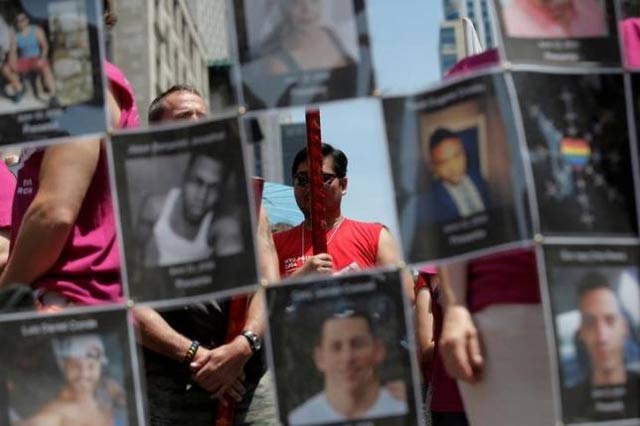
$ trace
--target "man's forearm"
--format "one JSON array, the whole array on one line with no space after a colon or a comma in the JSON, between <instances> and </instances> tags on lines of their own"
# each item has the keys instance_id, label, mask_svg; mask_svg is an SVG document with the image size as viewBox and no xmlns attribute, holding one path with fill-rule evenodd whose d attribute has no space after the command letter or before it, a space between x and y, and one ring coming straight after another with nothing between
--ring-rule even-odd
<instances>
[{"instance_id":1,"label":"man's forearm","mask_svg":"<svg viewBox=\"0 0 640 426\"><path fill-rule=\"evenodd\" d=\"M182 362L191 344L191 340L174 330L162 317L158 312L151 308L147 307L136 307L133 311L142 344L149 349L157 353L179 362Z\"/></svg>"},{"instance_id":2,"label":"man's forearm","mask_svg":"<svg viewBox=\"0 0 640 426\"><path fill-rule=\"evenodd\" d=\"M439 268L439 275L443 298L443 305L445 308L458 305L461 306L466 306L467 276L467 262L459 262L443 266Z\"/></svg>"},{"instance_id":3,"label":"man's forearm","mask_svg":"<svg viewBox=\"0 0 640 426\"><path fill-rule=\"evenodd\" d=\"M266 314L265 291L264 289L259 289L251 298L249 302L247 313L243 329L252 331L262 339L265 333Z\"/></svg>"}]
</instances>

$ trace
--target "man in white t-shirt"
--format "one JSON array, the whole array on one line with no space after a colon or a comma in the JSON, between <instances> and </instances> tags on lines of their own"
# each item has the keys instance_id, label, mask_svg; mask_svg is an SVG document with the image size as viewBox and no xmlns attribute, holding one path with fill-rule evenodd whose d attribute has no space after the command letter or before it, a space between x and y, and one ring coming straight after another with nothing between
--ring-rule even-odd
<instances>
[{"instance_id":1,"label":"man in white t-shirt","mask_svg":"<svg viewBox=\"0 0 640 426\"><path fill-rule=\"evenodd\" d=\"M167 194L150 196L145 200L141 209L138 224L138 231L144 245L144 265L149 266L167 266L207 259L213 255L232 255L242 250L241 234L237 223L232 217L218 218L213 222L214 215L220 200L221 186L224 181L225 168L220 160L203 152L192 154L180 187L172 188Z\"/></svg>"},{"instance_id":2,"label":"man in white t-shirt","mask_svg":"<svg viewBox=\"0 0 640 426\"><path fill-rule=\"evenodd\" d=\"M324 390L309 399L291 411L288 417L289 425L303 425L343 421L347 420L386 417L406 414L408 409L406 401L394 398L380 383L377 370L386 357L386 349L382 341L374 335L371 320L365 312L346 309L325 319L322 324L319 340L313 350L313 358L316 368L324 377Z\"/></svg>"}]
</instances>

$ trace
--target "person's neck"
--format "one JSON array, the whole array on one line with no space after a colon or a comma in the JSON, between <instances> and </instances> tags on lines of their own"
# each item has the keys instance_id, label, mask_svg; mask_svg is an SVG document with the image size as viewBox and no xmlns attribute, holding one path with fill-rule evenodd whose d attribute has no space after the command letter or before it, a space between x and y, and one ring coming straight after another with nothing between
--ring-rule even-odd
<instances>
[{"instance_id":1,"label":"person's neck","mask_svg":"<svg viewBox=\"0 0 640 426\"><path fill-rule=\"evenodd\" d=\"M372 408L378 399L381 386L375 379L364 386L354 389L348 390L339 385L332 386L329 382L325 382L325 394L330 406L336 411L344 416L348 419L356 418L361 416Z\"/></svg>"},{"instance_id":2,"label":"person's neck","mask_svg":"<svg viewBox=\"0 0 640 426\"><path fill-rule=\"evenodd\" d=\"M335 227L339 225L344 218L339 211L333 214L325 214L325 219L327 230L328 231ZM305 228L310 229L312 228L312 221L310 217L306 217L304 221Z\"/></svg>"},{"instance_id":3,"label":"person's neck","mask_svg":"<svg viewBox=\"0 0 640 426\"><path fill-rule=\"evenodd\" d=\"M97 400L96 400L93 392L84 393L80 394L74 391L70 386L66 386L61 392L59 396L61 400L77 403L84 405L87 407L97 404Z\"/></svg>"},{"instance_id":4,"label":"person's neck","mask_svg":"<svg viewBox=\"0 0 640 426\"><path fill-rule=\"evenodd\" d=\"M313 26L298 28L300 27L292 28L290 29L286 37L283 41L285 47L290 50L307 48L315 46L319 41L320 34L323 28L317 25L311 25Z\"/></svg>"},{"instance_id":5,"label":"person's neck","mask_svg":"<svg viewBox=\"0 0 640 426\"><path fill-rule=\"evenodd\" d=\"M626 383L626 378L627 374L624 366L624 362L621 362L619 367L611 370L603 371L594 371L592 378L592 386L609 386L620 385Z\"/></svg>"}]
</instances>

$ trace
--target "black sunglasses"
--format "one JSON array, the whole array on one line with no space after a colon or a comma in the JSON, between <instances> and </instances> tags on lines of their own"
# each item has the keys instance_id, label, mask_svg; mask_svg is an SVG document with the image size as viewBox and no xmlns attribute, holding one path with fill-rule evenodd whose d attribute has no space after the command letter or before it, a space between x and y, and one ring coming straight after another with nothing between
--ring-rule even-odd
<instances>
[{"instance_id":1,"label":"black sunglasses","mask_svg":"<svg viewBox=\"0 0 640 426\"><path fill-rule=\"evenodd\" d=\"M294 185L300 187L307 187L310 182L310 178L308 174L304 173L299 173L293 176L293 181ZM323 183L328 186L329 186L338 175L331 173L323 173L322 175Z\"/></svg>"}]
</instances>

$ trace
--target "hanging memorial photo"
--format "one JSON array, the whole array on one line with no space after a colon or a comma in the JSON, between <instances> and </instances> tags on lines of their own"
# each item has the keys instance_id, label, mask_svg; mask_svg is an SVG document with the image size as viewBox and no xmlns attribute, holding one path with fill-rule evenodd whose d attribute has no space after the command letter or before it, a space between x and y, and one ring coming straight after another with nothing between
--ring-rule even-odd
<instances>
[{"instance_id":1,"label":"hanging memorial photo","mask_svg":"<svg viewBox=\"0 0 640 426\"><path fill-rule=\"evenodd\" d=\"M545 235L580 236L636 236L637 224L624 84L622 74L550 74L527 72L518 72L513 74L534 176L541 231Z\"/></svg>"},{"instance_id":2,"label":"hanging memorial photo","mask_svg":"<svg viewBox=\"0 0 640 426\"><path fill-rule=\"evenodd\" d=\"M237 124L235 118L209 121L193 125L179 125L157 130L121 132L113 136L111 146L113 154L115 178L129 294L134 299L148 301L229 291L257 283L249 194Z\"/></svg>"},{"instance_id":3,"label":"hanging memorial photo","mask_svg":"<svg viewBox=\"0 0 640 426\"><path fill-rule=\"evenodd\" d=\"M406 259L412 263L453 256L528 239L531 235L526 206L526 191L510 102L503 75L495 74L472 78L411 97L384 99L384 109L400 224Z\"/></svg>"},{"instance_id":4,"label":"hanging memorial photo","mask_svg":"<svg viewBox=\"0 0 640 426\"><path fill-rule=\"evenodd\" d=\"M614 0L564 0L560 1L532 0L493 0L498 17L497 21L502 34L504 59L516 63L529 63L575 67L582 64L598 64L612 66L620 66L620 54Z\"/></svg>"},{"instance_id":5,"label":"hanging memorial photo","mask_svg":"<svg viewBox=\"0 0 640 426\"><path fill-rule=\"evenodd\" d=\"M396 271L312 281L285 286L269 287L267 293L272 364L280 418L284 425L345 424L362 421L377 425L404 425L417 424L414 373L416 364L406 320L400 275Z\"/></svg>"},{"instance_id":6,"label":"hanging memorial photo","mask_svg":"<svg viewBox=\"0 0 640 426\"><path fill-rule=\"evenodd\" d=\"M141 424L135 394L133 355L127 312L119 307L58 315L26 315L2 323L0 334L4 342L12 342L0 349L0 375L2 388L0 395L0 423L8 426L35 425L56 425L77 426L89 424L131 426Z\"/></svg>"},{"instance_id":7,"label":"hanging memorial photo","mask_svg":"<svg viewBox=\"0 0 640 426\"><path fill-rule=\"evenodd\" d=\"M558 372L561 391L563 420L564 424L570 424L640 418L640 316L640 295L638 259L638 248L634 246L562 246L544 246L548 288L550 296L558 363Z\"/></svg>"},{"instance_id":8,"label":"hanging memorial photo","mask_svg":"<svg viewBox=\"0 0 640 426\"><path fill-rule=\"evenodd\" d=\"M26 0L19 2L3 2L0 6L0 58L1 64L0 105L0 126L3 130L0 145L52 138L104 132L106 125L100 39L98 32L102 18L96 0Z\"/></svg>"},{"instance_id":9,"label":"hanging memorial photo","mask_svg":"<svg viewBox=\"0 0 640 426\"><path fill-rule=\"evenodd\" d=\"M233 0L243 90L246 106L250 109L256 109L313 103L330 100L369 95L373 88L373 73L364 0Z\"/></svg>"}]
</instances>

